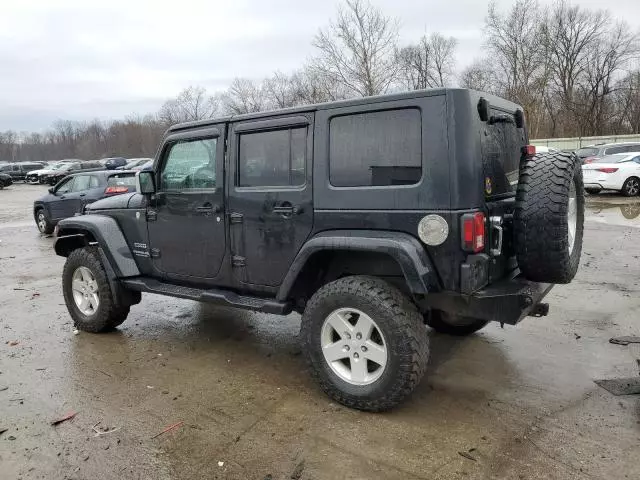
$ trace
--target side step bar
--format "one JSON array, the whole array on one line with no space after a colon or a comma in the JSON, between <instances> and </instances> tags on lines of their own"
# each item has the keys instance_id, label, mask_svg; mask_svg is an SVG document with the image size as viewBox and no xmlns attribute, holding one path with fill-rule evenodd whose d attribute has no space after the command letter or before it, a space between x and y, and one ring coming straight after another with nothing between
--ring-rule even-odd
<instances>
[{"instance_id":1,"label":"side step bar","mask_svg":"<svg viewBox=\"0 0 640 480\"><path fill-rule=\"evenodd\" d=\"M160 282L154 279L142 277L121 280L121 284L125 287L132 290L163 295L232 307L236 307L274 314L285 315L291 313L292 308L291 304L258 297L244 296L238 294L234 292L214 289L201 289L174 285Z\"/></svg>"}]
</instances>

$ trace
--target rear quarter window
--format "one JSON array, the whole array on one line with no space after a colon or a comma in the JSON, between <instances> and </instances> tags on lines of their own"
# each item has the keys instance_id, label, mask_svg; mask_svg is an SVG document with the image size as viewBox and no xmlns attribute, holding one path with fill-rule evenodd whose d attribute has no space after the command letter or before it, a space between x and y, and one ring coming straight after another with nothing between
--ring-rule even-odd
<instances>
[{"instance_id":1,"label":"rear quarter window","mask_svg":"<svg viewBox=\"0 0 640 480\"><path fill-rule=\"evenodd\" d=\"M353 114L334 117L330 120L329 149L330 184L337 187L396 186L418 184L422 177L422 132L421 111L416 108L406 108Z\"/></svg>"}]
</instances>

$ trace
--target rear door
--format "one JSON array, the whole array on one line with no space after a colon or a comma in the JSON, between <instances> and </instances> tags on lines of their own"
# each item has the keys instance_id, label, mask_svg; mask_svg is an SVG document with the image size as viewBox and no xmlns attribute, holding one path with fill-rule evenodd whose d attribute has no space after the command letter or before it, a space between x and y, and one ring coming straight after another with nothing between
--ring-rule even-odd
<instances>
[{"instance_id":1,"label":"rear door","mask_svg":"<svg viewBox=\"0 0 640 480\"><path fill-rule=\"evenodd\" d=\"M311 177L314 113L274 118L267 120L249 121L233 124L230 134L230 164L228 174L229 217L233 272L237 283L244 285L275 287L280 284L295 256L311 232L313 220L312 187Z\"/></svg>"}]
</instances>

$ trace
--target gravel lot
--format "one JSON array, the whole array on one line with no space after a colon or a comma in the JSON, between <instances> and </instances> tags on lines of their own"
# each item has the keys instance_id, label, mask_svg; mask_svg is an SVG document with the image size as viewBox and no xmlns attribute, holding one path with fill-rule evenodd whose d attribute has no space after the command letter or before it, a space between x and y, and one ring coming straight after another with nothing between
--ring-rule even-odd
<instances>
[{"instance_id":1,"label":"gravel lot","mask_svg":"<svg viewBox=\"0 0 640 480\"><path fill-rule=\"evenodd\" d=\"M517 327L492 325L473 337L458 340L430 333L432 351L428 375L412 397L398 409L384 414L365 414L331 403L307 376L297 340L299 316L278 317L220 308L146 294L119 330L105 335L75 334L62 298L60 276L64 259L54 256L51 239L39 236L31 212L33 200L44 193L44 187L17 184L0 192L0 432L0 477L4 479L286 479L505 479L640 478L640 404L637 396L616 397L594 385L593 379L637 376L640 345L618 346L607 342L614 335L640 335L640 203L609 196L590 197L582 265L575 282L554 289L548 299L552 310L547 318L526 320ZM76 417L55 427L50 422L74 410ZM153 439L163 429L179 422L185 423Z\"/></svg>"}]
</instances>

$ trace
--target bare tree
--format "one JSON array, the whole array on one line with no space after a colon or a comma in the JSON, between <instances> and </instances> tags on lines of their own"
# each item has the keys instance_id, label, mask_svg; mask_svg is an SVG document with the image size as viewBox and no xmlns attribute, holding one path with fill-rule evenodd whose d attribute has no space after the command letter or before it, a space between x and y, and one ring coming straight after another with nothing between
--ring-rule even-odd
<instances>
[{"instance_id":1,"label":"bare tree","mask_svg":"<svg viewBox=\"0 0 640 480\"><path fill-rule=\"evenodd\" d=\"M216 98L208 94L204 87L190 86L182 91L176 98L168 100L161 108L158 114L161 121L166 125L171 125L176 123L206 119L214 117L218 112L218 102Z\"/></svg>"},{"instance_id":2,"label":"bare tree","mask_svg":"<svg viewBox=\"0 0 640 480\"><path fill-rule=\"evenodd\" d=\"M221 100L226 113L234 115L243 114L265 110L267 105L266 102L265 92L259 84L249 79L241 78L235 78L227 91L222 95Z\"/></svg>"},{"instance_id":3,"label":"bare tree","mask_svg":"<svg viewBox=\"0 0 640 480\"><path fill-rule=\"evenodd\" d=\"M274 73L271 77L266 78L263 83L262 88L268 108L286 108L295 106L300 102L296 97L295 87L292 76L290 76L278 71Z\"/></svg>"},{"instance_id":4,"label":"bare tree","mask_svg":"<svg viewBox=\"0 0 640 480\"><path fill-rule=\"evenodd\" d=\"M484 92L496 94L500 94L497 88L496 72L490 62L490 59L482 59L476 60L470 65L465 68L461 73L459 79L460 86Z\"/></svg>"},{"instance_id":5,"label":"bare tree","mask_svg":"<svg viewBox=\"0 0 640 480\"><path fill-rule=\"evenodd\" d=\"M318 50L318 55L312 61L311 65L316 74L326 76L329 80L342 86L353 96L369 96L385 93L396 79L398 69L394 57L398 35L398 21L387 16L365 0L346 0L345 8L340 9L336 19L325 29L320 30L312 43Z\"/></svg>"},{"instance_id":6,"label":"bare tree","mask_svg":"<svg viewBox=\"0 0 640 480\"><path fill-rule=\"evenodd\" d=\"M589 54L584 83L579 86L582 106L582 114L576 117L580 127L580 135L595 135L602 133L608 122L616 114L611 107L612 96L617 78L632 59L638 55L638 35L631 32L627 24L619 21L607 33L606 37L593 46Z\"/></svg>"},{"instance_id":7,"label":"bare tree","mask_svg":"<svg viewBox=\"0 0 640 480\"><path fill-rule=\"evenodd\" d=\"M536 137L543 121L544 112L542 107L545 90L548 83L548 60L543 46L541 25L545 22L544 15L536 0L517 0L506 14L499 13L495 1L490 4L485 24L486 43L496 67L497 88L508 98L522 105L529 121L529 131Z\"/></svg>"},{"instance_id":8,"label":"bare tree","mask_svg":"<svg viewBox=\"0 0 640 480\"><path fill-rule=\"evenodd\" d=\"M445 37L437 32L429 36L424 35L417 44L404 47L397 52L397 58L402 86L410 90L444 87L452 83L455 66L455 52L457 41L454 37Z\"/></svg>"}]
</instances>

